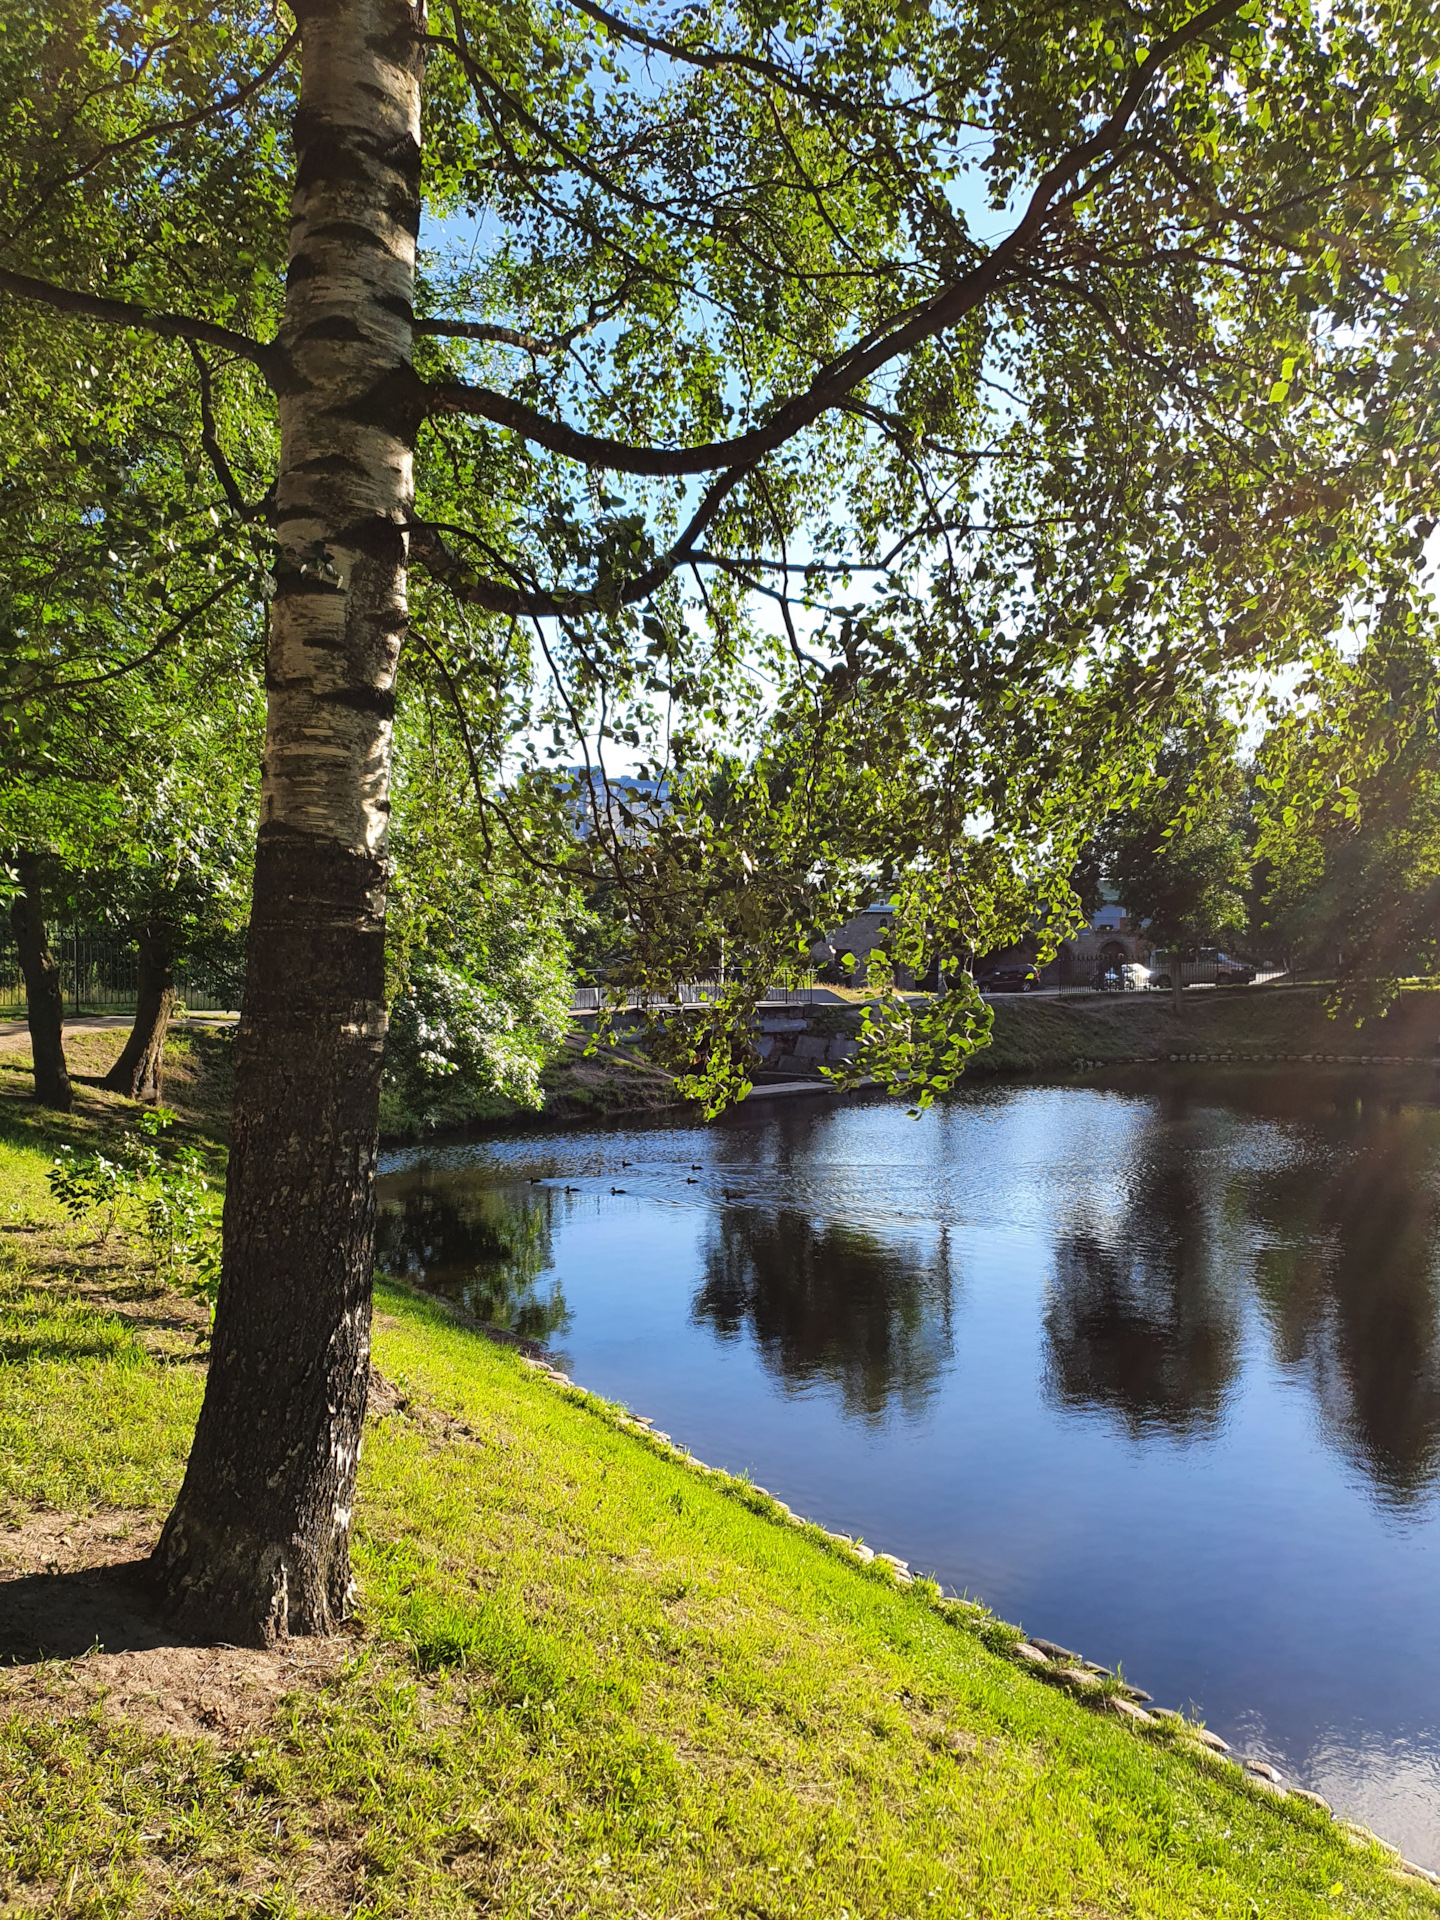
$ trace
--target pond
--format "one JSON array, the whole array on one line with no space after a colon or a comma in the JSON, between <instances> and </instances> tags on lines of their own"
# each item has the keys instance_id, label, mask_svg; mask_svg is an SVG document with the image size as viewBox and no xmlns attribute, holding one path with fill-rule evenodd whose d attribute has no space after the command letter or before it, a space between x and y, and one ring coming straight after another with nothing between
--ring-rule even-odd
<instances>
[{"instance_id":1,"label":"pond","mask_svg":"<svg viewBox=\"0 0 1440 1920\"><path fill-rule=\"evenodd\" d=\"M1133 1069L1085 1083L977 1085L914 1121L899 1106L863 1096L760 1100L720 1122L544 1132L389 1154L381 1184L381 1259L488 1320L543 1340L582 1384L648 1415L703 1460L753 1477L806 1516L860 1536L1038 1633L1124 1671L1162 1704L1196 1710L1225 1737L1440 1870L1440 1094L1428 1074L1296 1070Z\"/></svg>"}]
</instances>

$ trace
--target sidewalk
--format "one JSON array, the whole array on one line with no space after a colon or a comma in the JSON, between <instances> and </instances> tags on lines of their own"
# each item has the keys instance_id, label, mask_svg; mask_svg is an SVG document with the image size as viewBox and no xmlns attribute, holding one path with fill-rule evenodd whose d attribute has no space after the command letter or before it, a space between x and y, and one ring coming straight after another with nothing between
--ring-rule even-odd
<instances>
[{"instance_id":1,"label":"sidewalk","mask_svg":"<svg viewBox=\"0 0 1440 1920\"><path fill-rule=\"evenodd\" d=\"M134 1016L131 1012L122 1014L67 1017L63 1024L63 1032L98 1031L115 1028L128 1029L133 1025ZM171 1023L172 1030L183 1030L188 1027L212 1025L238 1019L238 1012L198 1012L176 1017ZM28 1025L24 1019L0 1021L0 1050L10 1050L29 1041Z\"/></svg>"},{"instance_id":2,"label":"sidewalk","mask_svg":"<svg viewBox=\"0 0 1440 1920\"><path fill-rule=\"evenodd\" d=\"M114 1027L127 1028L133 1024L133 1015L123 1014L106 1016L85 1016L64 1020L64 1029L68 1031L89 1030L101 1030ZM9 1043L20 1041L28 1044L29 1036L28 1025L24 1019L0 1021L0 1048L5 1048Z\"/></svg>"}]
</instances>

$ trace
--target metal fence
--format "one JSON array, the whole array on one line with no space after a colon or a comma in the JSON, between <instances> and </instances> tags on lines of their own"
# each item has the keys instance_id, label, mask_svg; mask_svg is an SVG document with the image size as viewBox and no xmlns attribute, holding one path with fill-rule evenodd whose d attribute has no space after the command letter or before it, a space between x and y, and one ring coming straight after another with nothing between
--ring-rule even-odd
<instances>
[{"instance_id":1,"label":"metal fence","mask_svg":"<svg viewBox=\"0 0 1440 1920\"><path fill-rule=\"evenodd\" d=\"M58 964L66 1018L112 1014L134 1014L137 1002L138 953L134 944L110 935L97 935L58 926L49 930L50 945ZM237 1003L238 985L228 969L191 961L176 968L176 992L187 1009L194 1011L232 1011ZM24 980L14 942L0 943L0 1019L24 1019L26 999Z\"/></svg>"},{"instance_id":2,"label":"metal fence","mask_svg":"<svg viewBox=\"0 0 1440 1920\"><path fill-rule=\"evenodd\" d=\"M596 1011L608 1005L640 1010L714 1003L726 991L727 983L717 977L677 983L666 990L610 989L602 985L576 985L572 995L572 1012ZM815 983L813 975L791 984L771 986L762 997L762 1004L809 1005L814 999Z\"/></svg>"},{"instance_id":3,"label":"metal fence","mask_svg":"<svg viewBox=\"0 0 1440 1920\"><path fill-rule=\"evenodd\" d=\"M50 945L58 963L66 1018L135 1012L137 1000L138 953L135 945L116 936L63 927L49 929ZM189 1011L231 1011L237 1008L240 985L237 969L191 961L176 968L175 977L178 996ZM681 982L662 992L626 990L619 1004L628 1009L702 1005L719 1000L728 983L715 976ZM26 998L23 975L13 941L0 940L0 1021L25 1018ZM804 976L797 982L773 986L763 997L768 1004L809 1005L815 994L814 976ZM605 986L581 985L572 990L572 1011L596 1011L611 1000Z\"/></svg>"},{"instance_id":4,"label":"metal fence","mask_svg":"<svg viewBox=\"0 0 1440 1920\"><path fill-rule=\"evenodd\" d=\"M1149 970L1137 966L1127 978L1125 966L1108 969L1109 981L1104 985L1099 984L1102 969L1097 965L1085 967L1075 965L1065 974L1053 965L1040 970L1040 989L1070 996L1140 989L1167 992L1173 987L1173 973L1168 965L1151 963ZM1182 987L1212 988L1239 985L1321 985L1321 976L1300 973L1276 964L1258 963L1252 974L1217 965L1214 961L1182 961L1180 969ZM1133 976L1148 971L1149 979L1141 980Z\"/></svg>"}]
</instances>

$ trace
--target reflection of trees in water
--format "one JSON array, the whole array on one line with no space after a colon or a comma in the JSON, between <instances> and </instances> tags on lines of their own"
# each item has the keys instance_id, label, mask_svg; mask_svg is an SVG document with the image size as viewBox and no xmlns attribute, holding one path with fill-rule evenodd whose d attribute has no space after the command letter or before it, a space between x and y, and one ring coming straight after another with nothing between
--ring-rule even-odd
<instances>
[{"instance_id":1,"label":"reflection of trees in water","mask_svg":"<svg viewBox=\"0 0 1440 1920\"><path fill-rule=\"evenodd\" d=\"M1280 1363L1307 1376L1324 1426L1392 1501L1414 1502L1440 1478L1440 1250L1434 1173L1440 1130L1434 1113L1348 1098L1321 1105L1315 1090L1252 1084L1250 1118L1260 1124L1304 1119L1304 1130L1251 1138L1252 1144L1286 1147L1270 1164L1246 1163L1241 1142L1209 1137L1205 1116L1180 1098L1156 1103L1157 1124L1130 1173L1133 1183L1121 1220L1103 1233L1075 1226L1058 1241L1054 1288L1046 1319L1048 1388L1064 1404L1112 1409L1132 1428L1193 1429L1218 1415L1238 1359L1237 1285L1247 1269Z\"/></svg>"},{"instance_id":2,"label":"reflection of trees in water","mask_svg":"<svg viewBox=\"0 0 1440 1920\"><path fill-rule=\"evenodd\" d=\"M1051 1397L1071 1407L1099 1407L1119 1414L1132 1433L1161 1429L1183 1434L1215 1422L1235 1373L1239 1347L1239 1317L1233 1288L1220 1284L1206 1229L1206 1214L1192 1164L1161 1164L1150 1158L1134 1167L1135 1178L1121 1222L1103 1236L1081 1225L1063 1232L1057 1241L1054 1280L1045 1318L1047 1340L1046 1385Z\"/></svg>"},{"instance_id":3,"label":"reflection of trees in water","mask_svg":"<svg viewBox=\"0 0 1440 1920\"><path fill-rule=\"evenodd\" d=\"M1361 1149L1331 1166L1323 1179L1290 1172L1261 1183L1254 1206L1271 1242L1257 1261L1257 1288L1280 1360L1307 1373L1327 1428L1360 1462L1391 1499L1406 1504L1426 1493L1440 1471L1440 1276L1437 1272L1437 1218L1432 1173L1436 1145L1434 1122L1412 1111L1369 1117Z\"/></svg>"},{"instance_id":4,"label":"reflection of trees in water","mask_svg":"<svg viewBox=\"0 0 1440 1920\"><path fill-rule=\"evenodd\" d=\"M893 1399L911 1413L921 1408L951 1352L951 1277L947 1242L943 1233L933 1261L924 1264L911 1250L845 1224L818 1224L794 1209L762 1216L745 1209L723 1208L704 1249L704 1279L693 1306L694 1317L733 1339L748 1323L764 1363L788 1384L826 1381L838 1387L847 1412L875 1419L884 1415Z\"/></svg>"},{"instance_id":5,"label":"reflection of trees in water","mask_svg":"<svg viewBox=\"0 0 1440 1920\"><path fill-rule=\"evenodd\" d=\"M377 1220L377 1265L383 1270L410 1275L464 1308L472 1317L542 1342L569 1326L570 1311L558 1282L542 1293L537 1283L552 1266L551 1225L552 1194L544 1190L524 1194L480 1186L463 1178L436 1178L419 1173L391 1186Z\"/></svg>"}]
</instances>

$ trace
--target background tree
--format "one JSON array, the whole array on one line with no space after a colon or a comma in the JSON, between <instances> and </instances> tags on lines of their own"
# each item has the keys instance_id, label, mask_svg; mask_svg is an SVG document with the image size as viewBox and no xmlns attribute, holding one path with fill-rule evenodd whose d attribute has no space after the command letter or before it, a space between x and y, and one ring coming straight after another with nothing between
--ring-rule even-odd
<instances>
[{"instance_id":1,"label":"background tree","mask_svg":"<svg viewBox=\"0 0 1440 1920\"><path fill-rule=\"evenodd\" d=\"M175 969L188 960L221 957L244 926L249 906L262 719L258 674L242 654L217 683L211 673L192 674L182 687L173 675L160 696L171 701L167 730L127 757L123 773L115 783L105 838L92 852L81 892L92 917L134 940L137 950L137 1011L132 1031L104 1084L137 1100L159 1101L166 1033L177 999Z\"/></svg>"},{"instance_id":2,"label":"background tree","mask_svg":"<svg viewBox=\"0 0 1440 1920\"><path fill-rule=\"evenodd\" d=\"M1172 728L1155 759L1153 780L1129 807L1115 812L1098 838L1102 871L1119 895L1131 920L1144 924L1149 938L1163 950L1177 1014L1182 1009L1183 960L1198 948L1243 937L1249 918L1247 893L1252 859L1248 773L1238 758L1235 726L1216 711L1212 703L1191 719Z\"/></svg>"},{"instance_id":3,"label":"background tree","mask_svg":"<svg viewBox=\"0 0 1440 1920\"><path fill-rule=\"evenodd\" d=\"M258 607L263 572L248 523L218 512L215 475L202 444L215 426L212 389L196 363L140 363L122 341L101 331L81 358L64 334L28 326L24 309L8 305L0 315L0 379L6 428L0 439L0 842L47 848L67 875L65 909L94 928L107 924L140 943L139 1016L111 1083L123 1091L155 1098L174 964L206 928L242 917L252 844L258 744ZM36 1053L37 1073L60 1046L58 978Z\"/></svg>"},{"instance_id":4,"label":"background tree","mask_svg":"<svg viewBox=\"0 0 1440 1920\"><path fill-rule=\"evenodd\" d=\"M387 1002L390 1009L381 1111L387 1132L417 1132L433 1126L461 1124L503 1102L538 1108L542 1103L540 1072L569 1031L571 999L568 930L580 915L567 887L539 873L496 836L477 806L470 766L455 732L455 714L422 672L407 676L398 722L387 943Z\"/></svg>"},{"instance_id":5,"label":"background tree","mask_svg":"<svg viewBox=\"0 0 1440 1920\"><path fill-rule=\"evenodd\" d=\"M58 962L50 944L45 919L48 897L45 885L47 862L44 852L30 845L14 849L5 895L8 899L10 924L25 985L27 1017L34 1069L34 1095L39 1104L68 1113L74 1100L63 1045L63 996Z\"/></svg>"},{"instance_id":6,"label":"background tree","mask_svg":"<svg viewBox=\"0 0 1440 1920\"><path fill-rule=\"evenodd\" d=\"M1362 591L1376 550L1407 533L1431 481L1425 267L1433 227L1433 46L1409 12L1218 4L1117 17L1108 9L835 5L792 20L740 7L653 20L584 1L505 12L451 0L428 22L400 0L295 0L293 32L243 2L191 17L95 14L63 0L7 24L0 56L4 218L0 278L20 358L62 382L107 327L120 390L171 389L188 368L223 537L238 554L272 537L267 738L214 1358L190 1467L156 1565L190 1623L237 1640L328 1629L350 1601L349 1531L367 1368L373 1171L383 1036L386 838L395 679L402 646L426 647L458 706L510 707L514 746L492 825L528 857L547 728L565 765L624 750L674 783L673 825L628 859L617 835L596 835L606 867L630 892L636 972L673 978L676 948L729 901L740 989L854 897L878 867L868 817L903 826L896 960L990 944L1026 898L1066 900L1076 844L1121 792L1177 688L1199 675L1286 656ZM880 1034L872 1063L892 1085L942 1085L963 1063L975 1009L962 993ZM699 827L712 759L766 762L722 832ZM740 990L714 1017L712 1094L730 1091ZM422 206L445 232L475 218L460 247L416 261Z\"/></svg>"},{"instance_id":7,"label":"background tree","mask_svg":"<svg viewBox=\"0 0 1440 1920\"><path fill-rule=\"evenodd\" d=\"M1440 660L1433 606L1404 581L1382 605L1363 646L1353 651L1332 650L1318 659L1295 711L1276 717L1259 753L1259 858L1267 927L1301 965L1332 977L1331 1008L1357 1020L1389 1009L1405 976L1433 973L1440 944Z\"/></svg>"}]
</instances>

